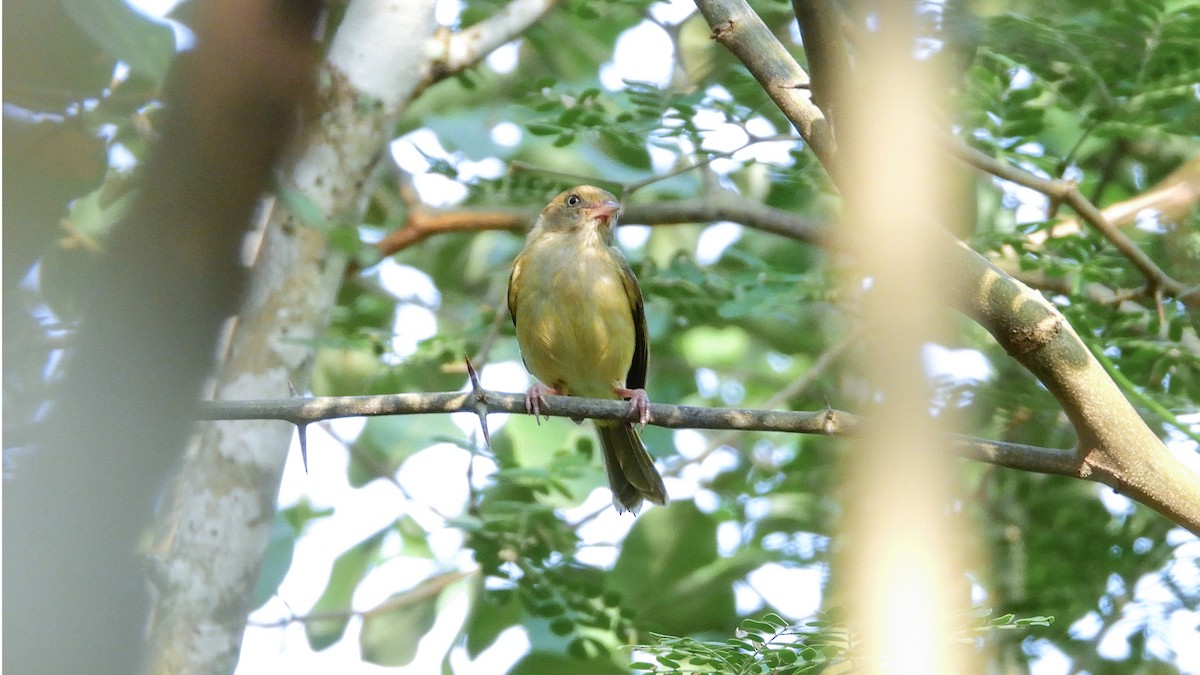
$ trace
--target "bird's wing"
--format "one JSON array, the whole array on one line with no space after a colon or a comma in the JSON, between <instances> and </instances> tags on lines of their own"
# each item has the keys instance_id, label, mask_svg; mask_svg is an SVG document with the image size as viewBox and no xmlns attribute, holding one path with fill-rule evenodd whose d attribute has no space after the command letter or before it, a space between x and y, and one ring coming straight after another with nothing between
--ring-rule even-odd
<instances>
[{"instance_id":1,"label":"bird's wing","mask_svg":"<svg viewBox=\"0 0 1200 675\"><path fill-rule=\"evenodd\" d=\"M507 295L507 299L508 307L512 321L515 327L517 320L517 314L516 309L517 301L516 292L523 265L523 258L519 255L514 263L510 276Z\"/></svg>"},{"instance_id":2,"label":"bird's wing","mask_svg":"<svg viewBox=\"0 0 1200 675\"><path fill-rule=\"evenodd\" d=\"M622 274L622 283L631 308L635 335L635 342L633 356L626 378L626 387L632 389L644 389L648 363L648 344L643 299L637 280L628 264L618 253L614 255L620 265Z\"/></svg>"}]
</instances>

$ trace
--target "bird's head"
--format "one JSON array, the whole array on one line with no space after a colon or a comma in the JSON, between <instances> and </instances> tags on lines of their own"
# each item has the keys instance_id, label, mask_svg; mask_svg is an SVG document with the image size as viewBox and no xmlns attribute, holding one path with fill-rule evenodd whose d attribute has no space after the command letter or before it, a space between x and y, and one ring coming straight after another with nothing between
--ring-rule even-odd
<instances>
[{"instance_id":1,"label":"bird's head","mask_svg":"<svg viewBox=\"0 0 1200 675\"><path fill-rule=\"evenodd\" d=\"M611 193L599 188L585 185L566 190L558 195L545 207L539 218L538 227L547 230L568 230L576 228L596 228L607 238L611 237L611 233L621 212L621 205Z\"/></svg>"}]
</instances>

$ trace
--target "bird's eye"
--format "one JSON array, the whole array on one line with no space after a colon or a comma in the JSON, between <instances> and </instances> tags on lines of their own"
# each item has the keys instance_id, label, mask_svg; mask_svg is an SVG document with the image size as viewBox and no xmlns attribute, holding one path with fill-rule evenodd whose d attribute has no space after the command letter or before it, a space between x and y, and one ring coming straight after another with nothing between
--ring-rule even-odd
<instances>
[{"instance_id":1,"label":"bird's eye","mask_svg":"<svg viewBox=\"0 0 1200 675\"><path fill-rule=\"evenodd\" d=\"M570 194L567 199L566 202L568 206L576 206L580 204L581 200L579 196L575 194Z\"/></svg>"}]
</instances>

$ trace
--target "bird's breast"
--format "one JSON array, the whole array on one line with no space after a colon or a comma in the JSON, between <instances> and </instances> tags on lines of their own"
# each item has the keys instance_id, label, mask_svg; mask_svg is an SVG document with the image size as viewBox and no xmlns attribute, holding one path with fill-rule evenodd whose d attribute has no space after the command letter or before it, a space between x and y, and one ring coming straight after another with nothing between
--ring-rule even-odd
<instances>
[{"instance_id":1,"label":"bird's breast","mask_svg":"<svg viewBox=\"0 0 1200 675\"><path fill-rule=\"evenodd\" d=\"M566 386L569 394L593 397L613 397L613 386L622 386L632 360L635 339L632 310L624 285L621 266L613 251L601 243L551 241L533 242L523 255L520 290L517 300L517 335L526 364L534 375L551 386Z\"/></svg>"}]
</instances>

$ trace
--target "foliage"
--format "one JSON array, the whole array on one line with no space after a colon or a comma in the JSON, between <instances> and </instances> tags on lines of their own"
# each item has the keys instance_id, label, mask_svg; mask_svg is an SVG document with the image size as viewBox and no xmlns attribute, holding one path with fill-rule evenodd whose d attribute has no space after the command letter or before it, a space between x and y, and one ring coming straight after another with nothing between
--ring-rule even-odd
<instances>
[{"instance_id":1,"label":"foliage","mask_svg":"<svg viewBox=\"0 0 1200 675\"><path fill-rule=\"evenodd\" d=\"M702 641L687 637L677 637L652 633L656 643L633 646L635 650L645 654L653 660L631 663L631 670L658 673L722 673L728 675L748 675L752 673L769 673L781 675L795 675L819 672L849 661L851 645L856 638L845 625L834 620L838 612L835 608L825 612L818 612L815 619L792 625L777 614L769 612L757 619L746 618L738 627L734 636L723 641ZM1051 625L1054 618L1041 616L1018 618L1011 613L981 623L957 638L969 643L998 631L1010 631ZM986 618L989 613L984 611L979 618Z\"/></svg>"},{"instance_id":2,"label":"foliage","mask_svg":"<svg viewBox=\"0 0 1200 675\"><path fill-rule=\"evenodd\" d=\"M751 583L761 570L823 570L836 547L838 442L818 437L644 431L646 443L682 496L629 522L614 519L602 498L590 514L577 506L606 482L589 427L524 418L498 419L491 448L446 418L373 418L347 442L350 486L388 485L400 504L390 521L337 555L305 625L309 646L319 651L344 638L362 606L354 599L397 559L417 564L428 577L393 584L358 635L364 660L407 664L451 596L466 595L469 607L454 646L475 659L515 625L531 643L514 672L624 672L630 667L657 672L815 672L843 657L848 630L822 612L806 617L784 610L796 589ZM449 390L463 386L462 354L481 364L520 363L504 297L508 266L521 243L511 232L453 233L432 237L375 267L373 241L406 223L408 180L429 200L439 187L456 191L464 208L538 207L554 192L585 179L625 190L625 203L642 204L704 195L718 186L819 221L836 217L839 196L758 84L712 40L698 15L663 21L661 3L567 1L524 36L512 72L484 64L424 92L397 131L411 158L380 173L362 222L329 223L318 214L300 218L357 254L365 272L347 280L317 356L314 395ZM962 1L932 12L925 38L956 64L958 76L946 98L948 128L979 149L1043 176L1071 178L1101 208L1140 195L1197 154L1200 4L1181 0L1126 0L1103 6L1079 0L1048 5L1014 0L976 9ZM964 463L965 497L952 516L970 519L989 562L971 571L980 605L1003 615L966 639L995 647L996 670L1024 669L1050 646L1090 673L1130 672L1175 658L1163 638L1171 614L1200 604L1195 541L1158 515L1090 483ZM114 2L38 3L67 52L45 72L14 71L20 85L4 96L32 114L6 118L5 164L28 167L26 183L4 183L30 199L5 203L5 262L21 276L37 259L39 288L6 296L6 306L32 307L4 337L52 337L75 322L92 266L135 184L155 125L166 62L163 28ZM651 346L650 399L690 405L861 409L870 399L842 359L817 372L812 367L850 336L857 290L841 283L837 259L809 244L721 224L695 223L658 228L626 251L645 294ZM964 172L962 184L975 203L971 222L955 227L977 249L1037 279L1088 342L1105 356L1152 427L1187 454L1196 451L1177 429L1195 424L1200 385L1196 313L1177 300L1138 293L1143 283L1136 269L1095 232L1043 238L1067 214L997 180ZM1075 442L1052 396L977 327L964 321L949 347L977 352L989 373L938 380L940 411L980 436L1063 449ZM337 523L338 510L299 503L279 516L256 596L270 613L299 542L319 523ZM1196 283L1198 215L1195 208L1176 220L1152 219L1127 234L1171 274ZM660 78L638 71L614 89L601 80L621 36L636 26L669 45L678 68ZM39 356L5 367L5 424L21 425L36 417L50 345ZM479 475L462 476L440 458L436 481L469 486L462 501L441 512L417 494L407 472L430 456L468 458ZM753 6L802 60L787 2L756 2ZM404 604L402 594L451 570L470 577ZM489 16L505 3L468 0L458 20L464 26ZM409 288L390 290L377 268L406 269ZM430 540L448 531L461 538L455 555L436 550ZM277 199L304 216L304 196L280 190ZM1127 294L1122 303L1088 293L1095 283ZM497 127L512 122L518 140L501 142ZM418 341L413 316L437 325ZM597 541L595 522L625 537ZM118 58L131 70L110 83ZM1100 645L1111 638L1125 646L1115 653Z\"/></svg>"}]
</instances>

